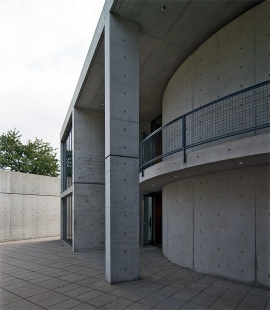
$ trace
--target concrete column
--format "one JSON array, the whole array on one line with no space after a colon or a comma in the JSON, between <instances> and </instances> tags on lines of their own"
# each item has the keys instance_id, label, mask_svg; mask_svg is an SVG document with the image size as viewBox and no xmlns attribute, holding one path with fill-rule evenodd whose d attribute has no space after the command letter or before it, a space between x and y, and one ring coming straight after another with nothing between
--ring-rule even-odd
<instances>
[{"instance_id":1,"label":"concrete column","mask_svg":"<svg viewBox=\"0 0 270 310\"><path fill-rule=\"evenodd\" d=\"M139 181L138 177L139 159L139 48L139 24L110 14L105 25L105 193L106 245L106 278L109 283L117 283L139 279Z\"/></svg>"},{"instance_id":2,"label":"concrete column","mask_svg":"<svg viewBox=\"0 0 270 310\"><path fill-rule=\"evenodd\" d=\"M98 249L104 248L105 244L105 188L104 171L105 167L104 162L105 139L104 126L104 113L96 112L78 108L74 108L73 117L73 141L74 145L73 150L73 168L74 173L73 178L74 182L73 187L73 221L74 225L73 246L73 251L80 251Z\"/></svg>"}]
</instances>

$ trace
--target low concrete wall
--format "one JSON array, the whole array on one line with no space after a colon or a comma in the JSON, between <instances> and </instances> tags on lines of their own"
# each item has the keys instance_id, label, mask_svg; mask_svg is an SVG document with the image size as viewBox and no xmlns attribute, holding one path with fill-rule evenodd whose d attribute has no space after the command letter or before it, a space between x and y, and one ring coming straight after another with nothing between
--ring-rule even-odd
<instances>
[{"instance_id":1,"label":"low concrete wall","mask_svg":"<svg viewBox=\"0 0 270 310\"><path fill-rule=\"evenodd\" d=\"M14 172L0 170L0 242L54 236L60 235L60 178Z\"/></svg>"},{"instance_id":2,"label":"low concrete wall","mask_svg":"<svg viewBox=\"0 0 270 310\"><path fill-rule=\"evenodd\" d=\"M269 220L269 165L256 166L208 174L186 179L169 184L163 188L163 252L166 257L177 264L205 273L225 277L249 284L270 288L269 275L269 235L270 231Z\"/></svg>"}]
</instances>

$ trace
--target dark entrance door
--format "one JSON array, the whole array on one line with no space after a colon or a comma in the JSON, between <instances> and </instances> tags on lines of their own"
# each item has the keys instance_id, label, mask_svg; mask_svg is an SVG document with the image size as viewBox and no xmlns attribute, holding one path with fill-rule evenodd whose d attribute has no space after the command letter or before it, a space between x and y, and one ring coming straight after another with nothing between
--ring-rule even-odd
<instances>
[{"instance_id":1,"label":"dark entrance door","mask_svg":"<svg viewBox=\"0 0 270 310\"><path fill-rule=\"evenodd\" d=\"M144 245L151 245L152 243L152 232L153 224L152 222L153 218L152 213L153 215L152 208L152 197L147 195L145 195L144 200Z\"/></svg>"},{"instance_id":2,"label":"dark entrance door","mask_svg":"<svg viewBox=\"0 0 270 310\"><path fill-rule=\"evenodd\" d=\"M153 227L153 244L159 247L162 247L162 195L155 195L153 198L153 222L154 220Z\"/></svg>"},{"instance_id":3,"label":"dark entrance door","mask_svg":"<svg viewBox=\"0 0 270 310\"><path fill-rule=\"evenodd\" d=\"M161 192L157 193L156 193L144 196L144 245L154 245L160 247L162 246L162 196Z\"/></svg>"}]
</instances>

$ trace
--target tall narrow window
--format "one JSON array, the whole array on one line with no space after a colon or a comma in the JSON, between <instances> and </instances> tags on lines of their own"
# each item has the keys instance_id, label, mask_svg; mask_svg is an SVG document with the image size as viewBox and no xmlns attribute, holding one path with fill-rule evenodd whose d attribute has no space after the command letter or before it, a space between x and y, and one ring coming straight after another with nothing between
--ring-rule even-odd
<instances>
[{"instance_id":1,"label":"tall narrow window","mask_svg":"<svg viewBox=\"0 0 270 310\"><path fill-rule=\"evenodd\" d=\"M65 140L64 139L63 146L63 166L62 164L63 170L63 179L62 177L63 185L63 191L70 187L72 184L72 126L69 130Z\"/></svg>"},{"instance_id":2,"label":"tall narrow window","mask_svg":"<svg viewBox=\"0 0 270 310\"><path fill-rule=\"evenodd\" d=\"M70 195L63 199L63 240L67 242L68 244L72 245L73 237L73 222L72 217L73 219L72 200L72 195Z\"/></svg>"}]
</instances>

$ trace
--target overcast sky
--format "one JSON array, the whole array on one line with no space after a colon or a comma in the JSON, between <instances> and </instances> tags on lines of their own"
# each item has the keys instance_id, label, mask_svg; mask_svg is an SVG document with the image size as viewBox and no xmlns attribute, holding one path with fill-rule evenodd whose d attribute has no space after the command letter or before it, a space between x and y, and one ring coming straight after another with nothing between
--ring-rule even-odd
<instances>
[{"instance_id":1,"label":"overcast sky","mask_svg":"<svg viewBox=\"0 0 270 310\"><path fill-rule=\"evenodd\" d=\"M55 148L59 149L60 131L73 94L105 0L0 0L0 109L0 134L5 133L9 130L15 128L20 131L24 144L28 139L32 140L36 137L40 138L49 143Z\"/></svg>"}]
</instances>

